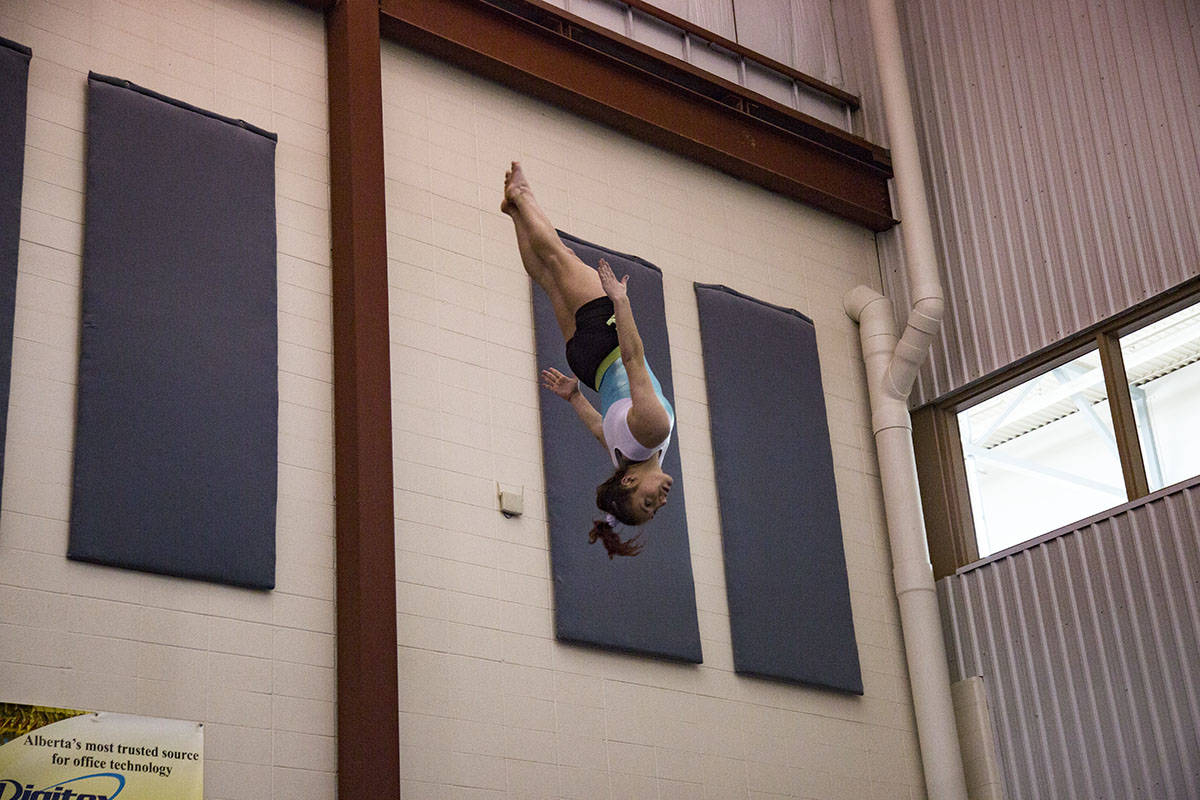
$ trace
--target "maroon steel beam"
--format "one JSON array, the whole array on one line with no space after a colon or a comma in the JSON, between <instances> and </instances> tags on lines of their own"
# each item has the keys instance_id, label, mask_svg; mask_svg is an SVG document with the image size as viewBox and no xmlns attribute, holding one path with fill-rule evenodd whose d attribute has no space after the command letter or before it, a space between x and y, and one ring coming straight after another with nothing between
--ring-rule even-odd
<instances>
[{"instance_id":1,"label":"maroon steel beam","mask_svg":"<svg viewBox=\"0 0 1200 800\"><path fill-rule=\"evenodd\" d=\"M340 0L326 12L330 135L336 496L338 794L339 798L400 797L395 564L387 265L379 14L377 0Z\"/></svg>"},{"instance_id":2,"label":"maroon steel beam","mask_svg":"<svg viewBox=\"0 0 1200 800\"><path fill-rule=\"evenodd\" d=\"M894 226L886 182L891 174L890 159L884 149L673 59L537 0L380 0L382 35L456 64L471 71L623 131L635 137L878 231Z\"/></svg>"}]
</instances>

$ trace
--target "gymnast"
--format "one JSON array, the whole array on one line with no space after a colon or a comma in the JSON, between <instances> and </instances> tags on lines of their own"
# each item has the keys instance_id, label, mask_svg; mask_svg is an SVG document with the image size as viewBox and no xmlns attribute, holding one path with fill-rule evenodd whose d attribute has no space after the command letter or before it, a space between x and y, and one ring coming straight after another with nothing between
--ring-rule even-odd
<instances>
[{"instance_id":1,"label":"gymnast","mask_svg":"<svg viewBox=\"0 0 1200 800\"><path fill-rule=\"evenodd\" d=\"M641 534L622 541L617 532L618 524L637 526L648 522L666 503L673 480L660 466L674 426L674 412L646 360L627 292L628 274L618 280L607 262L601 258L598 269L590 268L565 245L536 201L519 163L513 162L506 173L501 211L513 219L519 251L526 271L549 297L566 344L566 360L575 378L550 367L541 371L541 385L569 403L577 416L610 455L615 472L597 487L596 504L606 517L595 521L588 542L602 541L609 555L634 556L642 551ZM579 389L579 379L600 395L601 411L597 411Z\"/></svg>"}]
</instances>

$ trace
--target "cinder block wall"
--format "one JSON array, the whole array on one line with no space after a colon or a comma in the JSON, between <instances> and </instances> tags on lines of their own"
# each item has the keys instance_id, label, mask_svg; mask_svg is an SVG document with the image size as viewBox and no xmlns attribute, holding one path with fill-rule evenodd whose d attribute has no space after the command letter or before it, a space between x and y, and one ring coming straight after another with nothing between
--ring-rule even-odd
<instances>
[{"instance_id":1,"label":"cinder block wall","mask_svg":"<svg viewBox=\"0 0 1200 800\"><path fill-rule=\"evenodd\" d=\"M871 233L685 161L391 44L383 52L392 333L402 764L405 800L460 798L821 798L855 800L925 797L889 563L856 326L842 312L841 296L858 283L881 284ZM511 158L523 161L540 200L557 226L595 242L647 258L663 269L681 449L704 665L686 666L556 643L554 636L529 282L521 267L511 223L498 211L504 168ZM723 283L770 302L797 308L815 319L834 453L854 616L864 672L864 698L734 676L697 316L692 281ZM497 510L496 484L524 489L526 514L508 521ZM598 549L597 569L608 563Z\"/></svg>"},{"instance_id":2,"label":"cinder block wall","mask_svg":"<svg viewBox=\"0 0 1200 800\"><path fill-rule=\"evenodd\" d=\"M335 679L328 163L324 35L321 16L287 3L261 0L176 0L171 2L0 0L0 35L32 47L12 384L0 532L0 700L199 720L205 723L205 797L214 800L335 796ZM78 354L84 173L86 74L91 70L124 78L160 92L278 133L277 164L280 402L277 590L263 593L77 563L66 560Z\"/></svg>"}]
</instances>

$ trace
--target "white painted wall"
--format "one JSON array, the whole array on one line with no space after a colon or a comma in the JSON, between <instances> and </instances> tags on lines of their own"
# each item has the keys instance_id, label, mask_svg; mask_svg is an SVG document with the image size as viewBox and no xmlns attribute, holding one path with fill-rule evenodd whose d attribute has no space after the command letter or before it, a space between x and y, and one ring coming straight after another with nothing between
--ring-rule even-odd
<instances>
[{"instance_id":1,"label":"white painted wall","mask_svg":"<svg viewBox=\"0 0 1200 800\"><path fill-rule=\"evenodd\" d=\"M0 0L0 35L31 47L26 155L12 381L0 531L0 700L199 720L205 723L205 796L209 799L334 797L335 687L329 197L324 32L320 15L274 0L93 0ZM78 352L85 139L85 95L87 70L121 77L168 95L279 133L276 168L278 233L280 405L277 589L270 594L67 561L67 543Z\"/></svg>"},{"instance_id":2,"label":"white painted wall","mask_svg":"<svg viewBox=\"0 0 1200 800\"><path fill-rule=\"evenodd\" d=\"M390 280L403 794L406 800L461 798L632 798L811 798L856 800L924 797L856 328L841 309L844 292L861 283L880 288L879 266L871 233L389 44L383 53ZM586 239L647 258L662 269L676 393L677 421L704 660L697 668L555 642L537 403L530 284L522 269L510 220L498 212L504 168L510 159L522 160L542 204L558 226ZM816 324L865 690L862 698L734 675L697 315L692 281L723 284L810 315ZM525 488L525 517L507 521L497 510L496 483Z\"/></svg>"}]
</instances>

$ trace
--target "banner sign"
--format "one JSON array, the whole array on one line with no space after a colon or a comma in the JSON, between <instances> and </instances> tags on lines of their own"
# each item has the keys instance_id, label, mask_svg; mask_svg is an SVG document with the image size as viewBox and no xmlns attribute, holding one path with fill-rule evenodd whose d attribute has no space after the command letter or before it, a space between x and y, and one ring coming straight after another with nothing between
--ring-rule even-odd
<instances>
[{"instance_id":1,"label":"banner sign","mask_svg":"<svg viewBox=\"0 0 1200 800\"><path fill-rule=\"evenodd\" d=\"M162 800L203 800L203 726L195 722L7 703L0 703L0 800Z\"/></svg>"}]
</instances>

